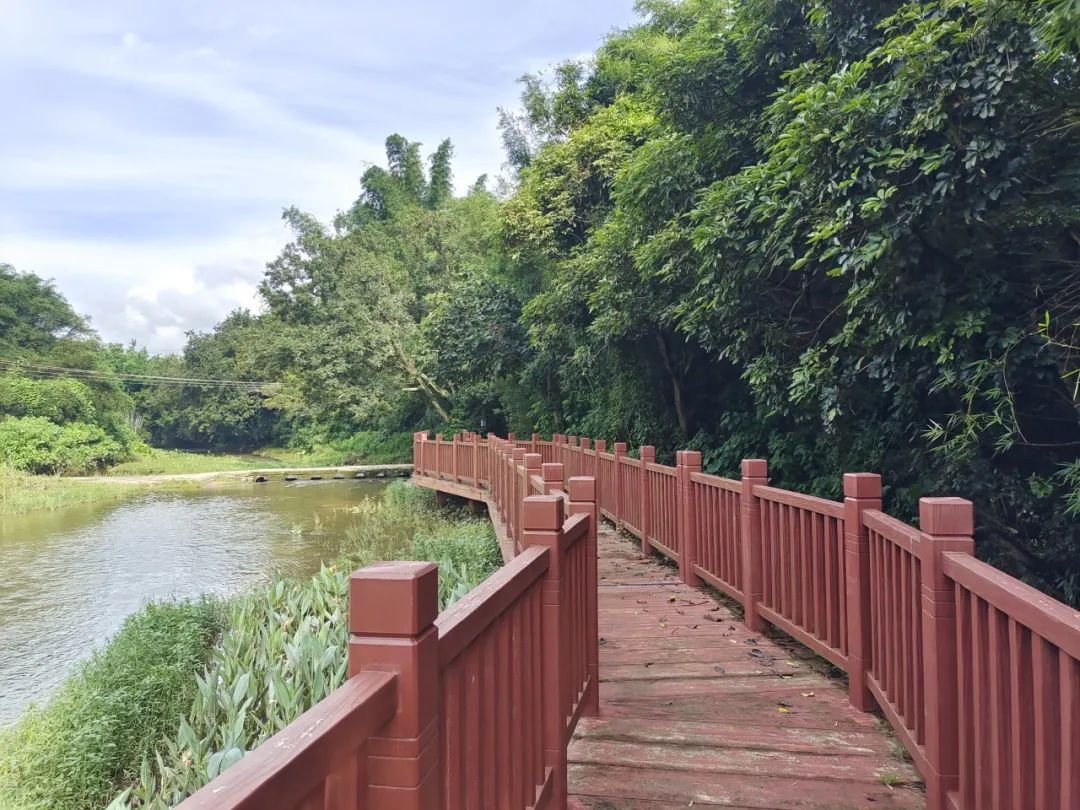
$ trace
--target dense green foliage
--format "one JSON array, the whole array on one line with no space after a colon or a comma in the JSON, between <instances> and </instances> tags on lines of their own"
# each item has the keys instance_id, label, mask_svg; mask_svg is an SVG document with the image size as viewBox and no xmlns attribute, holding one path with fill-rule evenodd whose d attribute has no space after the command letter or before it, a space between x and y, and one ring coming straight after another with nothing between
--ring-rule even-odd
<instances>
[{"instance_id":1,"label":"dense green foliage","mask_svg":"<svg viewBox=\"0 0 1080 810\"><path fill-rule=\"evenodd\" d=\"M33 710L0 738L0 806L14 810L77 810L103 807L115 796L115 808L148 807L163 810L199 788L338 687L346 676L348 574L358 567L380 559L427 559L438 563L443 607L464 595L498 567L501 560L490 522L435 508L434 493L397 481L388 487L381 501L360 501L355 523L342 542L340 560L304 582L276 579L223 605L210 602L150 605L131 617L117 636L82 668L46 706Z\"/></svg>"},{"instance_id":2,"label":"dense green foliage","mask_svg":"<svg viewBox=\"0 0 1080 810\"><path fill-rule=\"evenodd\" d=\"M45 707L31 709L16 726L0 735L0 803L11 810L78 810L98 810L108 803L117 786L137 777L144 754L175 728L176 718L186 710L196 694L196 675L210 660L211 650L224 622L219 607L210 601L152 604L130 617L110 643L81 666Z\"/></svg>"},{"instance_id":3,"label":"dense green foliage","mask_svg":"<svg viewBox=\"0 0 1080 810\"><path fill-rule=\"evenodd\" d=\"M156 359L134 349L115 349L109 362L118 369L264 382L251 390L155 387L131 393L145 430L160 446L250 448L272 442L302 446L347 444L361 430L389 436L421 427L570 432L658 445L662 457L681 445L702 448L710 470L734 473L740 457L764 456L782 486L836 497L844 470L882 471L890 510L912 519L919 496L957 493L977 502L979 554L1057 595L1080 602L1080 410L1080 275L1080 14L1074 0L642 0L640 24L611 36L592 58L524 79L521 108L500 114L511 177L506 193L492 194L481 177L464 196L452 196L452 147L443 142L424 164L420 146L397 134L386 140L387 165L366 170L357 199L328 224L294 208L284 213L294 237L264 275L262 314L235 313L212 333L192 335L182 356ZM52 301L42 321L53 335L81 327Z\"/></svg>"},{"instance_id":4,"label":"dense green foliage","mask_svg":"<svg viewBox=\"0 0 1080 810\"><path fill-rule=\"evenodd\" d=\"M700 447L711 470L733 473L741 457L766 456L780 485L836 498L844 470L882 471L890 509L909 519L924 494L961 494L977 501L980 554L1068 600L1079 600L1080 418L1077 407L1080 240L1080 89L1076 3L1053 0L830 0L646 0L639 25L611 37L591 59L524 79L521 109L501 113L501 128L515 182L501 200L477 185L462 199L431 191L448 173L450 150L442 146L425 175L418 147L397 135L387 141L388 167L368 170L358 200L328 227L297 210L285 212L296 238L269 268L262 290L268 311L245 327L259 332L257 368L274 369L281 386L264 401L297 435L341 437L359 429L480 428L571 432L659 445L662 457L681 445Z\"/></svg>"},{"instance_id":5,"label":"dense green foliage","mask_svg":"<svg viewBox=\"0 0 1080 810\"><path fill-rule=\"evenodd\" d=\"M112 375L103 348L87 325L52 286L31 274L22 274L0 263L0 462L18 470L40 473L86 473L112 464L129 454L139 444L129 418L133 404L120 384ZM91 374L80 380L63 375L68 368L89 370ZM25 374L26 364L45 371Z\"/></svg>"},{"instance_id":6,"label":"dense green foliage","mask_svg":"<svg viewBox=\"0 0 1080 810\"><path fill-rule=\"evenodd\" d=\"M1080 597L1076 507L1080 442L1075 359L1080 228L1080 81L1075 50L1042 39L1044 18L1035 4L1000 0L938 0L934 2L724 2L644 3L645 23L610 39L587 70L560 70L552 87L527 83L524 115L505 119L507 143L518 144L519 188L506 206L503 234L517 261L517 287L533 294L524 307L539 380L557 380L547 406L557 428L660 445L663 451L688 442L705 450L708 467L731 474L742 456L767 456L774 478L784 486L836 497L841 471L867 469L884 473L890 508L910 518L919 495L963 494L978 503L980 554L1074 602Z\"/></svg>"}]
</instances>

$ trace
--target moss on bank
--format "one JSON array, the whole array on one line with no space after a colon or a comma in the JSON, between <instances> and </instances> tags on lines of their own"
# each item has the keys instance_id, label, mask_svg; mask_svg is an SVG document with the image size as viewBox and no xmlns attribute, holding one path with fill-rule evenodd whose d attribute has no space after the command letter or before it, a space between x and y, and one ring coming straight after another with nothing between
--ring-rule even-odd
<instances>
[{"instance_id":1,"label":"moss on bank","mask_svg":"<svg viewBox=\"0 0 1080 810\"><path fill-rule=\"evenodd\" d=\"M123 631L43 708L32 712L0 738L0 807L26 810L79 810L104 807L115 796L114 808L143 807L163 809L183 799L297 717L341 683L346 675L348 574L357 567L384 559L428 559L440 564L440 590L444 605L462 596L497 568L501 559L490 525L455 511L435 508L433 493L395 481L378 501L360 501L358 521L343 540L338 562L304 581L276 579L215 609L208 603L150 606L129 619ZM173 637L186 623L185 614L199 608L215 619L206 632L179 645ZM167 688L158 667L169 660L176 665L167 671L180 682ZM157 628L154 633L140 633L137 644L130 636L146 622ZM98 676L99 661L109 661L106 671L123 673L123 677Z\"/></svg>"}]
</instances>

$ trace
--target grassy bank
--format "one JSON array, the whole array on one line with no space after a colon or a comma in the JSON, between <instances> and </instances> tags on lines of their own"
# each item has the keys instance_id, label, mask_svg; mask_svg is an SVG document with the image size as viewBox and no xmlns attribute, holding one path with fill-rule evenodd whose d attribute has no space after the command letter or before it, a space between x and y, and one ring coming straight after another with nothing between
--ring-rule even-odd
<instances>
[{"instance_id":1,"label":"grassy bank","mask_svg":"<svg viewBox=\"0 0 1080 810\"><path fill-rule=\"evenodd\" d=\"M144 489L146 485L138 484L103 483L69 480L58 476L33 475L17 471L0 464L0 515L10 515L42 510L50 510L82 503L119 500Z\"/></svg>"},{"instance_id":2,"label":"grassy bank","mask_svg":"<svg viewBox=\"0 0 1080 810\"><path fill-rule=\"evenodd\" d=\"M176 718L190 706L196 692L195 674L210 661L215 641L223 626L223 615L218 605L208 601L150 605L129 618L113 640L79 668L45 707L30 710L14 728L0 736L0 805L7 810L32 808L99 808L107 805L118 783L136 776L145 753L176 723Z\"/></svg>"},{"instance_id":3,"label":"grassy bank","mask_svg":"<svg viewBox=\"0 0 1080 810\"><path fill-rule=\"evenodd\" d=\"M440 564L440 590L444 606L467 592L499 566L499 553L489 523L435 508L433 493L396 481L379 501L361 501L358 521L343 540L338 561L307 581L277 580L230 601L223 609L224 628L213 645L193 644L191 654L170 656L172 632L157 633L137 645L126 640L127 626L96 659L109 659L108 671L124 671L123 679L89 678L100 687L88 688L81 673L43 708L32 712L0 739L0 807L27 810L87 810L104 807L115 794L114 808L165 808L189 795L340 685L346 675L348 575L354 568L381 559L428 559ZM167 688L154 674L162 661L181 660L175 672L184 683ZM183 622L181 607L170 617L160 607L145 609L157 620ZM124 710L129 692L142 707L137 713ZM144 694L140 684L154 684Z\"/></svg>"},{"instance_id":4,"label":"grassy bank","mask_svg":"<svg viewBox=\"0 0 1080 810\"><path fill-rule=\"evenodd\" d=\"M309 448L264 448L248 454L217 454L172 450L153 449L132 460L111 467L106 474L117 476L205 473L266 468L334 466L339 465L406 463L411 461L411 434L363 432L341 442Z\"/></svg>"}]
</instances>

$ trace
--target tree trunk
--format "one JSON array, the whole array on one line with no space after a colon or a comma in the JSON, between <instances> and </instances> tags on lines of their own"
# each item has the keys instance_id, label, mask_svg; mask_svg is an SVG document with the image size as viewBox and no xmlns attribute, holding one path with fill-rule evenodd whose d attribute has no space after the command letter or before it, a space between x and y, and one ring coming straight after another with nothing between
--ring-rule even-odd
<instances>
[{"instance_id":1,"label":"tree trunk","mask_svg":"<svg viewBox=\"0 0 1080 810\"><path fill-rule=\"evenodd\" d=\"M688 421L684 403L681 376L675 368L665 339L661 332L656 332L655 336L663 364L671 385L674 406L680 430L684 437L689 437Z\"/></svg>"}]
</instances>

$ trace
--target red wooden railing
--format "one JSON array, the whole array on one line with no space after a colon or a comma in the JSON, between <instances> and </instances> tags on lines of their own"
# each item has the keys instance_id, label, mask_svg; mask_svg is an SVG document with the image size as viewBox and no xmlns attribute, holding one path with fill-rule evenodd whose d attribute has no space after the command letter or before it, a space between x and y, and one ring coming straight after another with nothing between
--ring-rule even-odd
<instances>
[{"instance_id":1,"label":"red wooden railing","mask_svg":"<svg viewBox=\"0 0 1080 810\"><path fill-rule=\"evenodd\" d=\"M683 579L694 586L706 582L742 603L747 624L757 631L765 621L788 633L848 674L851 702L860 709L880 708L926 781L928 808L1074 810L1080 807L1080 614L972 557L973 509L962 499L923 498L919 530L883 513L879 475L846 474L843 503L770 487L766 461L744 460L741 481L702 473L700 452L680 451L674 467L655 463L655 449L645 446L631 459L626 443L614 443L557 435L547 442L534 435L527 443L465 437L492 465L525 464L525 450L540 454L531 466L570 471L595 478L595 500L600 514L640 539L643 554L660 553L677 562ZM417 433L415 458L430 459L432 440ZM452 468L429 470L418 464L418 475L440 479ZM504 504L506 497L493 491L490 497Z\"/></svg>"},{"instance_id":2,"label":"red wooden railing","mask_svg":"<svg viewBox=\"0 0 1080 810\"><path fill-rule=\"evenodd\" d=\"M630 457L624 444L555 435L552 440L415 435L414 479L423 486L487 501L509 564L454 607L437 616L437 571L429 564L399 563L368 568L354 575L350 597L350 674L345 686L183 804L183 808L487 808L565 807L566 746L579 716L596 713L598 701L596 519L600 513L639 539L644 554L660 553L677 562L683 579L694 586L706 582L742 602L747 625L757 630L767 620L847 672L851 702L860 709L880 708L927 782L928 808L1072 810L1080 806L1080 614L972 557L973 510L970 502L949 498L923 498L918 530L883 513L879 475L846 474L843 503L770 487L764 460L743 461L741 481L703 474L700 452L681 451L674 467L657 464L651 446Z\"/></svg>"},{"instance_id":3,"label":"red wooden railing","mask_svg":"<svg viewBox=\"0 0 1080 810\"><path fill-rule=\"evenodd\" d=\"M542 453L525 452L541 445L463 435L417 442L414 474L460 494L487 499L502 536L511 540L508 564L445 612L438 614L438 570L430 563L382 563L356 572L350 581L349 679L344 686L180 805L182 810L279 808L283 810L453 810L566 808L566 750L580 716L596 714L599 686L595 483L591 477L564 478L562 465L542 462Z\"/></svg>"}]
</instances>

